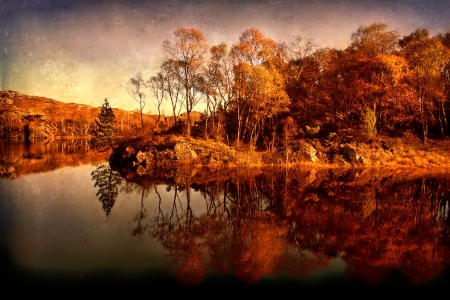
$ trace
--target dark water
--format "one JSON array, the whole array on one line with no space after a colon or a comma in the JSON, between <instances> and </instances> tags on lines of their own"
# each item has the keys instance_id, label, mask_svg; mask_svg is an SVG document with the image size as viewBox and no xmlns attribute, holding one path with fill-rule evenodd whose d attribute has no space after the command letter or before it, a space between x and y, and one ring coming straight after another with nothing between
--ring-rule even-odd
<instances>
[{"instance_id":1,"label":"dark water","mask_svg":"<svg viewBox=\"0 0 450 300\"><path fill-rule=\"evenodd\" d=\"M0 184L0 232L2 287L18 293L32 291L67 294L91 291L132 294L142 291L153 293L155 288L168 294L193 292L197 296L229 295L238 297L242 292L264 295L269 292L285 293L292 291L302 295L322 296L330 294L358 298L417 298L438 296L440 292L448 293L450 264L449 175L445 171L428 173L409 171L319 170L241 170L209 171L184 168L165 171L158 169L141 176L111 167L94 152L76 144L73 151L60 152L61 146L34 146L34 157L17 145L2 146L2 168L14 166L15 172L4 172Z\"/></svg>"}]
</instances>

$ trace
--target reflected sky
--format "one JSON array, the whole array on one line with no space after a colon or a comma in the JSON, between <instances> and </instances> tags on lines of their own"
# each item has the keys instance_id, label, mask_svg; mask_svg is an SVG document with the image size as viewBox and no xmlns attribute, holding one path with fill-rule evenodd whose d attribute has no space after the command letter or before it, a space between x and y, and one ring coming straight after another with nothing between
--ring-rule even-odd
<instances>
[{"instance_id":1,"label":"reflected sky","mask_svg":"<svg viewBox=\"0 0 450 300\"><path fill-rule=\"evenodd\" d=\"M2 203L2 215L7 215L6 228L6 240L11 252L19 264L28 268L71 271L86 271L98 269L118 268L124 270L135 270L153 268L161 268L164 255L162 248L150 235L135 237L131 236L132 226L131 222L140 207L140 191L133 191L128 194L120 194L110 216L106 217L97 198L90 173L96 166L85 165L78 167L68 167L45 173L29 175L13 180L0 180L0 187ZM152 208L151 193L145 200L147 207Z\"/></svg>"}]
</instances>

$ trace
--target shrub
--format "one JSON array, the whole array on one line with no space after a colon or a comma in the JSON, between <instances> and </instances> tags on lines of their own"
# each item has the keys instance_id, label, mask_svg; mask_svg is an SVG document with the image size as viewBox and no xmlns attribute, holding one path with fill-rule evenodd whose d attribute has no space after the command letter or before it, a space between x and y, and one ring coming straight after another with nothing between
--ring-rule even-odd
<instances>
[{"instance_id":1,"label":"shrub","mask_svg":"<svg viewBox=\"0 0 450 300\"><path fill-rule=\"evenodd\" d=\"M377 135L376 122L376 116L375 111L370 108L368 106L364 107L361 113L361 123L362 121L361 127L364 134L368 137L373 137Z\"/></svg>"}]
</instances>

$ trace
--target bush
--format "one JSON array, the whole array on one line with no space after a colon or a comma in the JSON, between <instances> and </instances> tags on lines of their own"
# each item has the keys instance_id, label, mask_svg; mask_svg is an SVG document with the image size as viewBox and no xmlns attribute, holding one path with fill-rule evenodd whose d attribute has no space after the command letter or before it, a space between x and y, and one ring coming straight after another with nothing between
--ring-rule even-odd
<instances>
[{"instance_id":1,"label":"bush","mask_svg":"<svg viewBox=\"0 0 450 300\"><path fill-rule=\"evenodd\" d=\"M361 123L362 121L361 127L364 134L368 137L373 137L377 135L376 122L376 116L375 111L370 108L368 106L364 107L361 113Z\"/></svg>"}]
</instances>

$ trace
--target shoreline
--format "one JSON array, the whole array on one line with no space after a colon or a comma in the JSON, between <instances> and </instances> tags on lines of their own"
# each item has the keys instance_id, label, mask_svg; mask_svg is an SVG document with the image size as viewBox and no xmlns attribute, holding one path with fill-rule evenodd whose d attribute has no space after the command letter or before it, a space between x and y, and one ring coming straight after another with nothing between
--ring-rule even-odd
<instances>
[{"instance_id":1,"label":"shoreline","mask_svg":"<svg viewBox=\"0 0 450 300\"><path fill-rule=\"evenodd\" d=\"M405 170L418 169L445 169L450 168L450 153L445 149L450 149L450 140L430 140L425 144L420 144L407 138L382 138L368 143L360 142L341 143L328 147L324 147L319 139L302 139L295 142L298 146L289 153L289 163L285 161L282 153L275 151L256 151L247 147L235 148L219 142L183 138L178 136L167 136L159 140L141 139L133 141L121 141L118 147L114 149L110 157L110 162L143 174L149 171L154 167L177 167L188 165L198 168L220 169L235 168L285 168L290 169L300 167L314 169L350 169L355 168L380 170L385 169L401 169Z\"/></svg>"}]
</instances>

